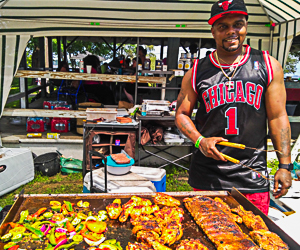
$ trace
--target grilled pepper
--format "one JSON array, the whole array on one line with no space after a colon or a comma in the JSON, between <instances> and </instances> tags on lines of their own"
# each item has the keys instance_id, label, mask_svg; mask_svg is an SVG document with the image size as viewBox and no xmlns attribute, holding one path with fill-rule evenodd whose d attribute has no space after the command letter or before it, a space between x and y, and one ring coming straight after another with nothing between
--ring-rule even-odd
<instances>
[{"instance_id":1,"label":"grilled pepper","mask_svg":"<svg viewBox=\"0 0 300 250\"><path fill-rule=\"evenodd\" d=\"M9 242L8 244L4 245L4 249L9 249L17 244L13 242Z\"/></svg>"},{"instance_id":2,"label":"grilled pepper","mask_svg":"<svg viewBox=\"0 0 300 250\"><path fill-rule=\"evenodd\" d=\"M27 210L23 211L21 211L20 216L20 218L19 223L22 224L29 214L29 211Z\"/></svg>"},{"instance_id":3,"label":"grilled pepper","mask_svg":"<svg viewBox=\"0 0 300 250\"><path fill-rule=\"evenodd\" d=\"M85 224L81 223L77 225L75 229L76 232L79 232L85 228Z\"/></svg>"},{"instance_id":4,"label":"grilled pepper","mask_svg":"<svg viewBox=\"0 0 300 250\"><path fill-rule=\"evenodd\" d=\"M14 228L10 230L9 229L9 233L15 234L18 233L22 233L23 234L26 230L27 229L23 226L19 226Z\"/></svg>"},{"instance_id":5,"label":"grilled pepper","mask_svg":"<svg viewBox=\"0 0 300 250\"><path fill-rule=\"evenodd\" d=\"M67 201L64 201L64 205L65 204L68 211L71 212L73 211L73 207L71 202Z\"/></svg>"},{"instance_id":6,"label":"grilled pepper","mask_svg":"<svg viewBox=\"0 0 300 250\"><path fill-rule=\"evenodd\" d=\"M87 217L88 216L82 213L78 213L77 216L79 219L86 220Z\"/></svg>"},{"instance_id":7,"label":"grilled pepper","mask_svg":"<svg viewBox=\"0 0 300 250\"><path fill-rule=\"evenodd\" d=\"M50 232L49 240L51 245L56 245L55 234L55 228L52 228Z\"/></svg>"},{"instance_id":8,"label":"grilled pepper","mask_svg":"<svg viewBox=\"0 0 300 250\"><path fill-rule=\"evenodd\" d=\"M75 229L73 225L68 221L67 220L66 225L67 229L69 233L75 231Z\"/></svg>"},{"instance_id":9,"label":"grilled pepper","mask_svg":"<svg viewBox=\"0 0 300 250\"><path fill-rule=\"evenodd\" d=\"M11 247L7 250L18 250L19 249L19 245L16 245Z\"/></svg>"},{"instance_id":10,"label":"grilled pepper","mask_svg":"<svg viewBox=\"0 0 300 250\"><path fill-rule=\"evenodd\" d=\"M36 228L33 227L28 224L24 224L24 227L33 233L40 238L44 236L44 234L40 229Z\"/></svg>"},{"instance_id":11,"label":"grilled pepper","mask_svg":"<svg viewBox=\"0 0 300 250\"><path fill-rule=\"evenodd\" d=\"M55 249L68 249L73 246L78 244L80 243L73 241L75 242L70 242L72 243L62 245Z\"/></svg>"},{"instance_id":12,"label":"grilled pepper","mask_svg":"<svg viewBox=\"0 0 300 250\"><path fill-rule=\"evenodd\" d=\"M43 215L46 219L50 219L53 215L53 213L51 212L45 212Z\"/></svg>"},{"instance_id":13,"label":"grilled pepper","mask_svg":"<svg viewBox=\"0 0 300 250\"><path fill-rule=\"evenodd\" d=\"M37 218L39 216L47 210L47 208L43 207L45 208L40 208L37 212L32 215L33 218Z\"/></svg>"}]
</instances>

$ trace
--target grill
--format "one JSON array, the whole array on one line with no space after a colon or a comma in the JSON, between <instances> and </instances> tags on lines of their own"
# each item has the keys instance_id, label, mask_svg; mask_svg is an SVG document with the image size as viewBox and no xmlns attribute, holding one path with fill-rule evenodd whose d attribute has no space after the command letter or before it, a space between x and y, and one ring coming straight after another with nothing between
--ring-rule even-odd
<instances>
[{"instance_id":1,"label":"grill","mask_svg":"<svg viewBox=\"0 0 300 250\"><path fill-rule=\"evenodd\" d=\"M111 203L116 198L120 198L123 204L128 201L130 197L134 195L149 199L153 201L152 197L155 193L138 193L112 194L74 194L42 195L20 195L16 200L0 227L0 235L4 235L8 229L8 222L17 222L21 211L28 209L30 214L36 212L38 208L45 207L49 207L49 202L52 200L56 200L62 202L65 200L75 203L81 200L90 202L90 210L97 212L100 210L105 210L106 206ZM168 194L181 201L181 207L185 210L184 219L182 222L183 228L183 235L181 240L193 238L196 239L200 239L210 249L216 249L212 243L202 231L195 222L184 206L182 201L186 197L191 197L199 195L207 196L212 198L219 197L225 201L231 208L235 208L240 204L247 210L251 210L255 215L260 215L268 227L270 231L274 232L280 236L284 242L285 242L289 245L290 249L300 249L299 245L273 222L242 195L237 190L233 188L231 193L223 191L191 192L169 192ZM106 239L117 239L120 243L124 250L129 242L136 242L135 237L132 233L132 226L129 220L125 223L121 223L117 220L109 220L107 224L109 229L106 233ZM75 250L83 249L87 247L86 243L82 243L74 247ZM244 225L240 225L241 229L248 235L249 231ZM31 248L34 249L42 246L34 246L31 242ZM178 244L174 244L170 248L175 249ZM3 249L4 243L0 243L0 249Z\"/></svg>"}]
</instances>

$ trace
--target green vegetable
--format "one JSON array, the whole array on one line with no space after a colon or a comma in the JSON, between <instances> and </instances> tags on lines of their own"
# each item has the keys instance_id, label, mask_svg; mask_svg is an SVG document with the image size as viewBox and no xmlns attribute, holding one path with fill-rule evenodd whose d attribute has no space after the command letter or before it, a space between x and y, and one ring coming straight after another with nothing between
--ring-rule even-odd
<instances>
[{"instance_id":1,"label":"green vegetable","mask_svg":"<svg viewBox=\"0 0 300 250\"><path fill-rule=\"evenodd\" d=\"M74 245L80 244L79 243L74 241L72 242L71 243L62 245L55 249L68 249Z\"/></svg>"},{"instance_id":2,"label":"green vegetable","mask_svg":"<svg viewBox=\"0 0 300 250\"><path fill-rule=\"evenodd\" d=\"M37 241L42 240L42 237L38 237L36 234L32 234L31 238L33 239L31 240Z\"/></svg>"},{"instance_id":3,"label":"green vegetable","mask_svg":"<svg viewBox=\"0 0 300 250\"><path fill-rule=\"evenodd\" d=\"M6 234L1 237L1 241L3 242L7 242L8 241L12 238L13 234L12 233L8 233Z\"/></svg>"},{"instance_id":4,"label":"green vegetable","mask_svg":"<svg viewBox=\"0 0 300 250\"><path fill-rule=\"evenodd\" d=\"M16 243L12 242L7 243L9 244L4 245L4 248L5 250L10 248L16 245Z\"/></svg>"},{"instance_id":5,"label":"green vegetable","mask_svg":"<svg viewBox=\"0 0 300 250\"><path fill-rule=\"evenodd\" d=\"M74 226L78 225L81 221L81 219L77 217L75 217L75 219L70 223Z\"/></svg>"},{"instance_id":6,"label":"green vegetable","mask_svg":"<svg viewBox=\"0 0 300 250\"><path fill-rule=\"evenodd\" d=\"M11 239L11 241L15 242L16 243L20 241L21 241L22 237L23 237L22 233L16 233L16 235L15 233Z\"/></svg>"},{"instance_id":7,"label":"green vegetable","mask_svg":"<svg viewBox=\"0 0 300 250\"><path fill-rule=\"evenodd\" d=\"M115 240L117 239L108 239L110 240L106 240L102 243L105 244L110 244L115 245L117 241Z\"/></svg>"},{"instance_id":8,"label":"green vegetable","mask_svg":"<svg viewBox=\"0 0 300 250\"><path fill-rule=\"evenodd\" d=\"M28 224L24 224L24 227L33 233L40 238L44 236L43 232L39 229L37 228L35 228L31 226Z\"/></svg>"},{"instance_id":9,"label":"green vegetable","mask_svg":"<svg viewBox=\"0 0 300 250\"><path fill-rule=\"evenodd\" d=\"M22 224L29 214L29 211L27 210L23 211L20 213L20 218L19 223Z\"/></svg>"},{"instance_id":10,"label":"green vegetable","mask_svg":"<svg viewBox=\"0 0 300 250\"><path fill-rule=\"evenodd\" d=\"M61 206L52 206L51 209L56 212L60 212L61 210Z\"/></svg>"},{"instance_id":11,"label":"green vegetable","mask_svg":"<svg viewBox=\"0 0 300 250\"><path fill-rule=\"evenodd\" d=\"M120 242L118 242L114 245L120 250L123 250L122 246L121 248Z\"/></svg>"},{"instance_id":12,"label":"green vegetable","mask_svg":"<svg viewBox=\"0 0 300 250\"><path fill-rule=\"evenodd\" d=\"M102 249L103 249L107 248L111 250L118 250L118 248L114 245L110 244L106 244L102 243L103 244L99 244L101 245L97 248Z\"/></svg>"},{"instance_id":13,"label":"green vegetable","mask_svg":"<svg viewBox=\"0 0 300 250\"><path fill-rule=\"evenodd\" d=\"M54 213L48 212L44 213L43 215L46 219L50 219L53 215L53 214Z\"/></svg>"},{"instance_id":14,"label":"green vegetable","mask_svg":"<svg viewBox=\"0 0 300 250\"><path fill-rule=\"evenodd\" d=\"M57 244L55 238L55 228L52 228L50 232L50 234L49 238L50 244L55 246Z\"/></svg>"},{"instance_id":15,"label":"green vegetable","mask_svg":"<svg viewBox=\"0 0 300 250\"><path fill-rule=\"evenodd\" d=\"M72 212L73 210L73 208L71 202L67 201L64 201L64 204L66 204L66 207L69 212Z\"/></svg>"},{"instance_id":16,"label":"green vegetable","mask_svg":"<svg viewBox=\"0 0 300 250\"><path fill-rule=\"evenodd\" d=\"M107 212L103 210L100 210L98 213L98 219L101 221L105 221L108 217L107 216Z\"/></svg>"},{"instance_id":17,"label":"green vegetable","mask_svg":"<svg viewBox=\"0 0 300 250\"><path fill-rule=\"evenodd\" d=\"M77 232L81 231L84 227L85 225L81 223L82 224L77 225L75 229L76 233Z\"/></svg>"}]
</instances>

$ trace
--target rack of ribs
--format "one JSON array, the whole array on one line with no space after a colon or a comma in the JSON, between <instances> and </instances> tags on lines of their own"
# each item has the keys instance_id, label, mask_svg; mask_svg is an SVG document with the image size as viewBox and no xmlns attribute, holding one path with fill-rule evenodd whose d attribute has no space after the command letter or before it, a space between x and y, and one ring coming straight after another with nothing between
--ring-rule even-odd
<instances>
[{"instance_id":1,"label":"rack of ribs","mask_svg":"<svg viewBox=\"0 0 300 250\"><path fill-rule=\"evenodd\" d=\"M232 216L235 221L236 222L240 224L242 223L242 218L238 215L232 213L230 208L221 198L217 197L213 200L215 200L217 205L219 208L230 216Z\"/></svg>"},{"instance_id":2,"label":"rack of ribs","mask_svg":"<svg viewBox=\"0 0 300 250\"><path fill-rule=\"evenodd\" d=\"M261 229L269 231L268 230L268 228L262 218L258 215L254 215L252 211L247 211L240 205L236 208L232 209L232 212L234 212L238 214L238 215L242 217L243 222L249 230L259 230Z\"/></svg>"},{"instance_id":3,"label":"rack of ribs","mask_svg":"<svg viewBox=\"0 0 300 250\"><path fill-rule=\"evenodd\" d=\"M259 250L260 248L256 246L254 242L246 235L244 234L235 222L233 218L226 213L221 210L214 200L208 197L201 196L197 196L192 198L184 198L184 204L187 209L191 214L197 223L212 242L214 243L218 250L220 249L225 250L229 249L232 250ZM235 248L229 248L227 247L234 245Z\"/></svg>"},{"instance_id":4,"label":"rack of ribs","mask_svg":"<svg viewBox=\"0 0 300 250\"><path fill-rule=\"evenodd\" d=\"M191 240L185 239L187 240L182 240L176 249L177 250L195 250L193 249L200 250L209 250L206 246L201 243L200 240L196 239L189 239Z\"/></svg>"}]
</instances>

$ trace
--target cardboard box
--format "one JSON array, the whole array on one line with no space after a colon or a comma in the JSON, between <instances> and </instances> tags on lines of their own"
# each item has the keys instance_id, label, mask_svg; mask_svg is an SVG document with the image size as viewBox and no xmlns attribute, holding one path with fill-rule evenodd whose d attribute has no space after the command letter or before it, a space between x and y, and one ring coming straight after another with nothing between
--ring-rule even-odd
<instances>
[{"instance_id":1,"label":"cardboard box","mask_svg":"<svg viewBox=\"0 0 300 250\"><path fill-rule=\"evenodd\" d=\"M86 112L87 116L87 120L91 120L98 119L102 117L107 121L116 120L117 113L117 109L115 108L87 108Z\"/></svg>"}]
</instances>

